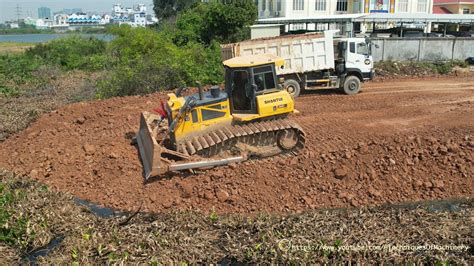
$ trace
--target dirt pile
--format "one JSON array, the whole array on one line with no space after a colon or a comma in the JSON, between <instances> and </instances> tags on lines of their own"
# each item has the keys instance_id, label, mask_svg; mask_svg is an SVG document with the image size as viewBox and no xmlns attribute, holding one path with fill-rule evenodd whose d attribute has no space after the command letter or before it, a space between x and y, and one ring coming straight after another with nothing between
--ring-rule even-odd
<instances>
[{"instance_id":1,"label":"dirt pile","mask_svg":"<svg viewBox=\"0 0 474 266\"><path fill-rule=\"evenodd\" d=\"M474 135L472 136L474 122L472 103L474 96L471 78L436 80L431 83L416 81L369 85L362 94L352 97L327 92L304 95L296 101L301 115L293 117L307 133L307 147L301 156L281 156L203 171L195 175L172 174L145 184L136 147L129 144L138 127L139 111L155 108L164 95L156 94L141 97L129 97L69 105L44 115L29 128L0 144L0 166L37 179L61 190L69 192L79 197L120 209L137 209L140 205L144 211L160 211L172 209L215 210L219 212L300 211L311 208L356 206L422 200L472 196Z\"/></svg>"}]
</instances>

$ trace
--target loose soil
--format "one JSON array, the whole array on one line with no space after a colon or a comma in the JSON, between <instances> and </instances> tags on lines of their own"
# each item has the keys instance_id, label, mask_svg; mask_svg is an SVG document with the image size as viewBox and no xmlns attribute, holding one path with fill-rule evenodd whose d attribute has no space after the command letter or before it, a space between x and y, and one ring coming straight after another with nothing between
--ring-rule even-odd
<instances>
[{"instance_id":1,"label":"loose soil","mask_svg":"<svg viewBox=\"0 0 474 266\"><path fill-rule=\"evenodd\" d=\"M297 212L309 209L371 205L433 199L471 197L473 189L474 129L473 103L474 99L474 77L447 77L437 79L368 83L361 94L351 97L328 91L308 92L296 100L296 107L302 113L293 117L307 133L307 146L301 155L288 157L280 156L213 169L193 174L174 173L145 184L136 146L130 145L130 138L137 131L140 111L157 107L165 94L117 98L107 100L72 104L43 115L30 127L0 143L0 166L22 175L28 175L57 189L94 202L118 209L133 210L140 208L144 211L156 212L187 209L206 212L212 209L220 213L285 212Z\"/></svg>"}]
</instances>

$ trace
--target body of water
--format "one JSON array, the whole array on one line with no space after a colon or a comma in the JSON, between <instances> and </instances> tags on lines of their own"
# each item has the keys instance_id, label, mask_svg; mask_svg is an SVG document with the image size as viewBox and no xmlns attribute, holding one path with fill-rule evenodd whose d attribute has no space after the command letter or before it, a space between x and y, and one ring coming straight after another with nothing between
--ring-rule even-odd
<instances>
[{"instance_id":1,"label":"body of water","mask_svg":"<svg viewBox=\"0 0 474 266\"><path fill-rule=\"evenodd\" d=\"M113 39L113 35L101 34L86 34L78 33L76 34L12 34L0 35L0 42L7 42L30 43L40 43L49 41L54 39L63 38L70 36L74 36L75 35L83 37L94 37L102 40L109 41Z\"/></svg>"}]
</instances>

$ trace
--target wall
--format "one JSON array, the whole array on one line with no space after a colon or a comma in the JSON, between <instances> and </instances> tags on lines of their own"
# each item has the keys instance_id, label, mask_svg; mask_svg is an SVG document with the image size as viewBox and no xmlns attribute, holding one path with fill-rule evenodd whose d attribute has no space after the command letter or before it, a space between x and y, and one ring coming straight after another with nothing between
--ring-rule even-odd
<instances>
[{"instance_id":1,"label":"wall","mask_svg":"<svg viewBox=\"0 0 474 266\"><path fill-rule=\"evenodd\" d=\"M400 6L400 5L399 1L395 1L395 13L432 13L433 9L433 4L434 4L433 0L427 0L426 5L426 10L422 12L418 12L418 0L408 0L408 8L407 12L403 12L399 10Z\"/></svg>"},{"instance_id":2,"label":"wall","mask_svg":"<svg viewBox=\"0 0 474 266\"><path fill-rule=\"evenodd\" d=\"M446 8L454 14L463 14L463 10L464 8L468 8L471 10L471 14L474 10L474 3L472 4L439 4L435 6L441 6Z\"/></svg>"},{"instance_id":3,"label":"wall","mask_svg":"<svg viewBox=\"0 0 474 266\"><path fill-rule=\"evenodd\" d=\"M281 25L253 25L255 26L251 26L251 39L264 38L280 36L281 30Z\"/></svg>"},{"instance_id":4,"label":"wall","mask_svg":"<svg viewBox=\"0 0 474 266\"><path fill-rule=\"evenodd\" d=\"M459 6L459 14L463 14L463 9L466 8L470 9L471 15L474 11L474 3L472 4L463 4Z\"/></svg>"},{"instance_id":5,"label":"wall","mask_svg":"<svg viewBox=\"0 0 474 266\"><path fill-rule=\"evenodd\" d=\"M474 56L474 38L444 38L440 39L434 38L388 38L384 39L371 39L375 44L380 45L378 49L374 47L372 53L375 61L385 61L389 60L396 61L406 61L410 60L423 61L452 60L465 60L467 57Z\"/></svg>"}]
</instances>

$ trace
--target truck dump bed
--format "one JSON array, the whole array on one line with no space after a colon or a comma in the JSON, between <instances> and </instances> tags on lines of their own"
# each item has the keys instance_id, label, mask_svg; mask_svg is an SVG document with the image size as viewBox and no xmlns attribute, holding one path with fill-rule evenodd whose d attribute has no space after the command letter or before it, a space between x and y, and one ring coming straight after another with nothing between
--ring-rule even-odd
<instances>
[{"instance_id":1,"label":"truck dump bed","mask_svg":"<svg viewBox=\"0 0 474 266\"><path fill-rule=\"evenodd\" d=\"M261 54L272 54L281 57L285 60L285 65L283 69L277 69L277 74L284 74L301 73L315 71L325 70L334 68L334 45L333 41L334 31L327 31L322 34L310 34L290 35L268 38L258 39L223 45L221 47L221 54L223 61L238 56Z\"/></svg>"}]
</instances>

